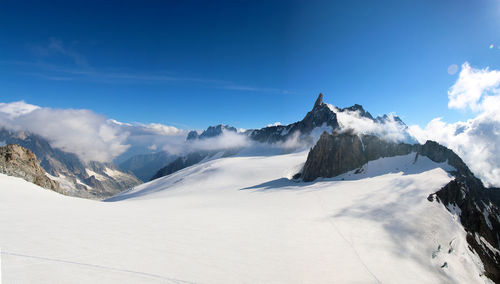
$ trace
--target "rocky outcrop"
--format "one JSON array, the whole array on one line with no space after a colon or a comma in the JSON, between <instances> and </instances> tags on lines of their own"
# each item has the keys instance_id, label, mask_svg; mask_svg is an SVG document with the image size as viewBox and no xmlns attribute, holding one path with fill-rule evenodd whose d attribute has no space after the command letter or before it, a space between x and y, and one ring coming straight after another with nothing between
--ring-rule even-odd
<instances>
[{"instance_id":1,"label":"rocky outcrop","mask_svg":"<svg viewBox=\"0 0 500 284\"><path fill-rule=\"evenodd\" d=\"M45 172L39 163L34 153L31 151L19 145L13 144L8 144L10 145L0 147L0 173L21 178L29 182L31 182L44 188L56 191L61 193L58 183L47 177Z\"/></svg>"},{"instance_id":2,"label":"rocky outcrop","mask_svg":"<svg viewBox=\"0 0 500 284\"><path fill-rule=\"evenodd\" d=\"M192 140L194 140L198 138L199 136L198 132L194 130L193 130L189 132L186 139L187 141Z\"/></svg>"},{"instance_id":3,"label":"rocky outcrop","mask_svg":"<svg viewBox=\"0 0 500 284\"><path fill-rule=\"evenodd\" d=\"M301 176L304 181L312 181L319 177L333 177L359 168L368 162L383 157L389 157L399 155L406 155L417 149L414 145L388 142L372 135L358 135L350 131L342 133L334 132L333 134L323 133L317 143L310 151L303 169Z\"/></svg>"},{"instance_id":4,"label":"rocky outcrop","mask_svg":"<svg viewBox=\"0 0 500 284\"><path fill-rule=\"evenodd\" d=\"M52 147L47 139L35 134L26 132L11 131L4 128L0 128L0 140L8 144L18 144L32 151L36 156L42 168L55 180L59 182L60 189L67 195L86 198L99 199L105 198L141 183L133 174L119 171L114 165L95 162L87 163L82 162L75 154L69 153Z\"/></svg>"}]
</instances>

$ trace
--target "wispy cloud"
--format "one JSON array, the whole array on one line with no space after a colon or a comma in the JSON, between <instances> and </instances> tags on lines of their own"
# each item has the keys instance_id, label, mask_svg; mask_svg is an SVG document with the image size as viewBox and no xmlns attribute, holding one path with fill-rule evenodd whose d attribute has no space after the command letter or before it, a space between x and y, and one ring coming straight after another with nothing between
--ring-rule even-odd
<instances>
[{"instance_id":1,"label":"wispy cloud","mask_svg":"<svg viewBox=\"0 0 500 284\"><path fill-rule=\"evenodd\" d=\"M73 45L69 45L57 38L50 38L47 43L40 45L32 46L31 49L36 57L36 61L0 61L0 65L9 66L14 65L21 68L17 72L24 75L33 76L46 80L57 81L80 81L113 84L196 84L205 88L221 89L234 91L285 94L293 94L294 92L290 90L257 86L251 86L234 82L233 81L209 78L180 76L174 73L168 72L143 72L131 71L123 68L107 67L98 67L89 63L86 56L77 50ZM69 59L72 64L60 64L61 57Z\"/></svg>"},{"instance_id":2,"label":"wispy cloud","mask_svg":"<svg viewBox=\"0 0 500 284\"><path fill-rule=\"evenodd\" d=\"M33 46L32 49L37 55L41 57L48 58L58 56L66 57L70 59L75 65L84 68L89 68L90 66L85 56L75 50L75 49L64 44L62 40L52 37L50 37L47 44Z\"/></svg>"}]
</instances>

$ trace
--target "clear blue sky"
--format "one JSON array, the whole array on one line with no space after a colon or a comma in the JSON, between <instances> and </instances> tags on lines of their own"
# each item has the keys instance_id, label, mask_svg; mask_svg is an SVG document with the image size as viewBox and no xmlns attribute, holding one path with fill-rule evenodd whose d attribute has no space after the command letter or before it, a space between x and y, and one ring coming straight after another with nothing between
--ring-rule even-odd
<instances>
[{"instance_id":1,"label":"clear blue sky","mask_svg":"<svg viewBox=\"0 0 500 284\"><path fill-rule=\"evenodd\" d=\"M209 125L224 123L245 128L259 127L278 121L289 123L301 119L312 106L318 93L323 92L327 102L343 107L359 103L375 115L392 112L399 114L407 124L425 125L430 119L441 116L447 121L463 120L472 115L447 109L447 90L457 78L457 74L449 76L447 69L452 64L460 65L466 61L475 67L500 68L500 2L491 0L465 1L456 0L444 1L369 1L45 1L0 1L0 103L21 100L37 105L56 108L87 108L123 122L156 122L186 128L204 128Z\"/></svg>"}]
</instances>

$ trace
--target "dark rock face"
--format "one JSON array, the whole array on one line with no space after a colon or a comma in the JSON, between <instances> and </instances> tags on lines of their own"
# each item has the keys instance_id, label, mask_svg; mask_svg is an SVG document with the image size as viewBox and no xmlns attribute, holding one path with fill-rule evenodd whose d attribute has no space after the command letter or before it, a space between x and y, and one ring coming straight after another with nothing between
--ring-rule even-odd
<instances>
[{"instance_id":1,"label":"dark rock face","mask_svg":"<svg viewBox=\"0 0 500 284\"><path fill-rule=\"evenodd\" d=\"M305 181L312 181L319 177L333 177L346 172L359 168L369 161L384 157L389 157L399 155L406 155L416 150L415 146L402 143L393 143L385 141L375 136L369 135L357 135L350 132L329 134L325 132L321 136L317 143L310 151L302 172L302 179Z\"/></svg>"},{"instance_id":2,"label":"dark rock face","mask_svg":"<svg viewBox=\"0 0 500 284\"><path fill-rule=\"evenodd\" d=\"M446 162L457 169L457 172L461 175L469 177L474 177L473 173L469 169L462 159L451 150L433 141L427 141L424 145L419 146L419 154L423 155L427 157L433 161L439 163Z\"/></svg>"},{"instance_id":3,"label":"dark rock face","mask_svg":"<svg viewBox=\"0 0 500 284\"><path fill-rule=\"evenodd\" d=\"M75 155L52 147L46 139L40 136L30 133L10 131L0 127L0 141L4 141L9 144L17 144L32 151L36 156L42 168L50 175L56 177L64 176L71 185L60 184L61 190L66 194L72 196L87 198L99 199L108 197L141 183L134 175L121 172L112 177L105 172L108 170L117 170L114 165L95 162L85 164ZM100 180L95 176L93 180L86 170L91 170L99 175Z\"/></svg>"},{"instance_id":4,"label":"dark rock face","mask_svg":"<svg viewBox=\"0 0 500 284\"><path fill-rule=\"evenodd\" d=\"M33 152L19 145L14 144L10 144L6 146L0 147L0 173L8 175L22 178L27 181L48 189L63 193L60 189L58 183L52 180L46 176L44 171Z\"/></svg>"},{"instance_id":5,"label":"dark rock face","mask_svg":"<svg viewBox=\"0 0 500 284\"><path fill-rule=\"evenodd\" d=\"M198 132L193 130L194 131L190 131L188 134L186 139L187 141L197 139L199 136Z\"/></svg>"}]
</instances>

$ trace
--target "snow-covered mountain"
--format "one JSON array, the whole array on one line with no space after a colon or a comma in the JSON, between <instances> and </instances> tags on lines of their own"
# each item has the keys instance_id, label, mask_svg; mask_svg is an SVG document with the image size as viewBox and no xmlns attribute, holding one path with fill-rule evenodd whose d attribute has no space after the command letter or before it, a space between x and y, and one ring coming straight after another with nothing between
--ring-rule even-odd
<instances>
[{"instance_id":1,"label":"snow-covered mountain","mask_svg":"<svg viewBox=\"0 0 500 284\"><path fill-rule=\"evenodd\" d=\"M153 175L153 179L168 175L184 168L209 159L216 156L227 156L236 154L241 150L251 145L260 144L281 148L286 152L312 147L323 132L354 130L358 133L376 135L392 141L402 141L410 143L416 143L415 139L409 134L408 128L399 117L391 115L379 116L375 118L359 104L344 108L339 108L323 102L323 94L320 93L313 106L312 110L308 112L302 120L286 125L277 125L269 126L259 129L250 129L239 133L235 127L224 125L210 126L200 134L194 130L189 132L186 139L187 145L187 152L166 165ZM220 140L233 140L235 136L239 136L243 139L248 138L247 143L241 143L237 145L231 145L231 143L220 143ZM204 141L208 144L223 145L210 147L190 147L193 142Z\"/></svg>"},{"instance_id":2,"label":"snow-covered mountain","mask_svg":"<svg viewBox=\"0 0 500 284\"><path fill-rule=\"evenodd\" d=\"M320 95L313 108L301 121L285 126L274 126L242 132L213 127L208 137L200 138L197 131L186 143L196 150L173 161L169 172L149 182L135 186L102 202L72 198L54 193L17 178L0 175L0 240L3 279L8 282L59 282L142 283L453 283L500 283L500 189L485 187L457 154L436 142L428 141L422 145L413 143L402 120L391 115L374 118L359 105L341 109L325 103ZM100 173L84 168L96 180ZM105 167L98 172L117 175ZM296 145L283 151L290 144Z\"/></svg>"},{"instance_id":3,"label":"snow-covered mountain","mask_svg":"<svg viewBox=\"0 0 500 284\"><path fill-rule=\"evenodd\" d=\"M18 144L32 151L36 156L39 161L42 168L46 171L49 178L58 182L61 189L65 194L78 197L102 199L111 196L131 187L141 183L134 175L120 170L111 163L91 162L85 163L74 154L66 152L51 146L48 140L38 135L32 133L21 131L12 131L4 128L0 128L0 141L4 144Z\"/></svg>"},{"instance_id":4,"label":"snow-covered mountain","mask_svg":"<svg viewBox=\"0 0 500 284\"><path fill-rule=\"evenodd\" d=\"M467 236L457 211L450 212L441 202L428 202L427 197L451 181L453 167L446 163L437 163L424 156L415 161L415 154L378 159L365 164L362 174L349 172L335 178L318 180L313 183L296 182L290 178L304 165L308 152L266 156L235 156L213 160L186 168L173 174L136 187L103 203L58 195L16 178L0 175L0 223L0 243L2 247L2 275L4 281L49 283L71 281L77 283L99 282L104 283L330 283L486 283L483 265L478 255L469 249Z\"/></svg>"}]
</instances>

